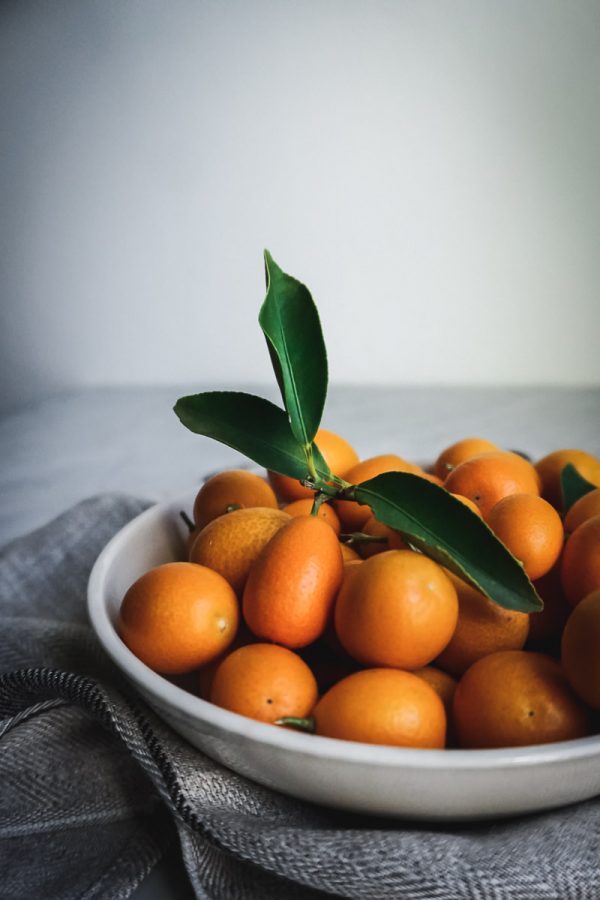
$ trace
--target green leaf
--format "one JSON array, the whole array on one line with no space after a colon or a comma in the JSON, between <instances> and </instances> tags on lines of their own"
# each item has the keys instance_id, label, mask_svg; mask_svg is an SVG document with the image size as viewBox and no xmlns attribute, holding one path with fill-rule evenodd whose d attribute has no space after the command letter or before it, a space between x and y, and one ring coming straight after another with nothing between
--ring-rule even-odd
<instances>
[{"instance_id":1,"label":"green leaf","mask_svg":"<svg viewBox=\"0 0 600 900\"><path fill-rule=\"evenodd\" d=\"M287 415L284 411L265 399L241 392L216 391L187 396L178 400L174 409L181 422L191 431L213 438L240 452L267 469L301 480L308 478L307 462L304 452L292 433ZM318 475L322 478L330 477L330 471L318 449L314 447L314 460Z\"/></svg>"},{"instance_id":2,"label":"green leaf","mask_svg":"<svg viewBox=\"0 0 600 900\"><path fill-rule=\"evenodd\" d=\"M265 251L267 293L259 314L259 322L266 338L272 363L295 438L306 449L307 453L319 427L326 398L328 373L326 351L317 309L308 289L301 283L281 270L272 258L269 252Z\"/></svg>"},{"instance_id":3,"label":"green leaf","mask_svg":"<svg viewBox=\"0 0 600 900\"><path fill-rule=\"evenodd\" d=\"M596 485L592 484L582 477L576 468L572 463L567 463L561 471L560 479L561 493L564 513L566 514L574 503L583 496L596 488Z\"/></svg>"},{"instance_id":4,"label":"green leaf","mask_svg":"<svg viewBox=\"0 0 600 900\"><path fill-rule=\"evenodd\" d=\"M416 475L391 471L364 482L354 489L354 498L361 503L367 503L380 521L400 531L410 544L452 571L502 607L525 612L540 611L543 605L522 566L479 517L444 489Z\"/></svg>"}]
</instances>

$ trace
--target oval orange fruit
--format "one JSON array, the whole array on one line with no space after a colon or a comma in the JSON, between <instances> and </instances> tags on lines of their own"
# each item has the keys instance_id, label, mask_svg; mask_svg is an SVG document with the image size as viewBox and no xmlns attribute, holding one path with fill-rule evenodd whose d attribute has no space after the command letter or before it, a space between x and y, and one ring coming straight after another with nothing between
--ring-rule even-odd
<instances>
[{"instance_id":1,"label":"oval orange fruit","mask_svg":"<svg viewBox=\"0 0 600 900\"><path fill-rule=\"evenodd\" d=\"M349 578L345 578L335 605L335 627L342 646L354 658L366 666L386 666L407 669L421 668L433 660L447 645L456 627L458 604L455 588L441 567L423 555L409 550L390 550L372 557L359 565Z\"/></svg>"},{"instance_id":2,"label":"oval orange fruit","mask_svg":"<svg viewBox=\"0 0 600 900\"><path fill-rule=\"evenodd\" d=\"M340 547L342 554L342 558L344 563L348 562L361 561L363 560L358 553L353 547L346 543L340 543Z\"/></svg>"},{"instance_id":3,"label":"oval orange fruit","mask_svg":"<svg viewBox=\"0 0 600 900\"><path fill-rule=\"evenodd\" d=\"M530 626L527 644L537 646L555 643L560 636L572 608L568 603L565 598L560 579L560 561L545 575L535 581L534 586L544 605L541 611L530 614L529 619Z\"/></svg>"},{"instance_id":4,"label":"oval orange fruit","mask_svg":"<svg viewBox=\"0 0 600 900\"><path fill-rule=\"evenodd\" d=\"M221 575L205 567L186 562L173 562L156 567L146 572L130 586L123 599L119 615L118 632L125 643L134 654L153 670L165 674L180 674L191 671L211 661L226 649L234 639L238 625L238 603L233 589Z\"/></svg>"},{"instance_id":5,"label":"oval orange fruit","mask_svg":"<svg viewBox=\"0 0 600 900\"><path fill-rule=\"evenodd\" d=\"M315 732L319 735L345 740L404 747L442 748L445 742L446 718L443 703L432 687L414 674L394 669L380 668L356 672L339 681L320 699L314 710Z\"/></svg>"},{"instance_id":6,"label":"oval orange fruit","mask_svg":"<svg viewBox=\"0 0 600 900\"><path fill-rule=\"evenodd\" d=\"M257 637L273 641L291 648L298 648L308 645L323 633L337 591L342 580L343 566L340 544L334 531L327 523L315 516L294 518L278 531L261 553L250 570L243 596L243 611L247 625Z\"/></svg>"},{"instance_id":7,"label":"oval orange fruit","mask_svg":"<svg viewBox=\"0 0 600 900\"><path fill-rule=\"evenodd\" d=\"M581 524L588 519L596 515L600 515L600 488L596 488L579 498L569 509L564 520L564 525L566 532L571 533Z\"/></svg>"},{"instance_id":8,"label":"oval orange fruit","mask_svg":"<svg viewBox=\"0 0 600 900\"><path fill-rule=\"evenodd\" d=\"M313 503L313 497L305 498L293 501L284 507L285 512L290 516L294 517L311 515ZM318 517L322 519L330 525L338 536L340 533L341 527L339 519L335 511L330 503L325 502L320 505L318 512Z\"/></svg>"},{"instance_id":9,"label":"oval orange fruit","mask_svg":"<svg viewBox=\"0 0 600 900\"><path fill-rule=\"evenodd\" d=\"M600 710L600 589L596 589L584 598L572 612L566 624L562 635L561 652L561 663L567 678L576 694L588 705L596 710Z\"/></svg>"},{"instance_id":10,"label":"oval orange fruit","mask_svg":"<svg viewBox=\"0 0 600 900\"><path fill-rule=\"evenodd\" d=\"M476 503L485 519L497 502L510 494L523 493L539 494L538 480L533 466L517 454L503 451L481 454L463 462L450 472L444 484L445 488L452 493L461 494Z\"/></svg>"},{"instance_id":11,"label":"oval orange fruit","mask_svg":"<svg viewBox=\"0 0 600 900\"><path fill-rule=\"evenodd\" d=\"M450 719L453 701L457 685L457 681L447 673L433 666L427 666L420 669L414 670L414 674L426 681L435 691L441 699L445 709L448 721Z\"/></svg>"},{"instance_id":12,"label":"oval orange fruit","mask_svg":"<svg viewBox=\"0 0 600 900\"><path fill-rule=\"evenodd\" d=\"M460 494L452 494L453 498L454 497L466 506L480 518L482 518L482 514L480 509L475 502L468 498Z\"/></svg>"},{"instance_id":13,"label":"oval orange fruit","mask_svg":"<svg viewBox=\"0 0 600 900\"><path fill-rule=\"evenodd\" d=\"M587 710L571 689L558 664L551 658L539 653L515 650L495 653L481 659L469 668L460 681L455 694L453 708L453 721L459 743L463 748L484 748L520 746L579 738L588 733L590 721Z\"/></svg>"},{"instance_id":14,"label":"oval orange fruit","mask_svg":"<svg viewBox=\"0 0 600 900\"><path fill-rule=\"evenodd\" d=\"M578 449L561 449L548 454L534 464L541 481L541 494L546 499L557 509L562 509L562 495L560 481L563 468L569 463L573 464L581 476L589 482L600 487L600 460L595 456L585 451Z\"/></svg>"},{"instance_id":15,"label":"oval orange fruit","mask_svg":"<svg viewBox=\"0 0 600 900\"><path fill-rule=\"evenodd\" d=\"M376 542L358 541L356 545L361 555L365 559L382 552L392 549L407 549L407 545L399 532L377 520L372 514L362 527L360 532L372 537L386 538L380 542Z\"/></svg>"},{"instance_id":16,"label":"oval orange fruit","mask_svg":"<svg viewBox=\"0 0 600 900\"><path fill-rule=\"evenodd\" d=\"M222 575L231 585L239 597L241 597L251 566L263 549L278 530L290 521L290 517L284 510L257 507L237 510L215 518L205 526L195 540L190 551L190 561L210 568Z\"/></svg>"},{"instance_id":17,"label":"oval orange fruit","mask_svg":"<svg viewBox=\"0 0 600 900\"><path fill-rule=\"evenodd\" d=\"M240 508L261 507L277 508L277 500L272 489L265 479L254 473L244 470L227 470L216 474L208 479L199 490L194 503L194 520L199 531L211 521L217 517L226 514L230 507Z\"/></svg>"},{"instance_id":18,"label":"oval orange fruit","mask_svg":"<svg viewBox=\"0 0 600 900\"><path fill-rule=\"evenodd\" d=\"M600 586L600 515L596 515L585 521L575 529L566 541L561 562L561 582L566 598L571 605L575 606L588 594Z\"/></svg>"},{"instance_id":19,"label":"oval orange fruit","mask_svg":"<svg viewBox=\"0 0 600 900\"><path fill-rule=\"evenodd\" d=\"M491 510L487 518L487 524L513 555L522 563L529 578L535 580L548 573L557 561L563 548L564 534L563 526L560 516L549 502L538 496L531 494L511 494L498 502Z\"/></svg>"},{"instance_id":20,"label":"oval orange fruit","mask_svg":"<svg viewBox=\"0 0 600 900\"><path fill-rule=\"evenodd\" d=\"M272 644L256 643L239 648L225 657L214 674L210 691L210 701L218 706L266 723L274 723L284 717L306 718L311 712L318 696L316 679L308 666L299 656L288 649Z\"/></svg>"},{"instance_id":21,"label":"oval orange fruit","mask_svg":"<svg viewBox=\"0 0 600 900\"><path fill-rule=\"evenodd\" d=\"M525 613L503 608L457 577L452 573L446 572L455 588L458 599L458 619L456 628L448 644L436 660L435 665L455 676L460 676L476 661L492 653L502 650L519 650L525 645L529 629L529 616Z\"/></svg>"},{"instance_id":22,"label":"oval orange fruit","mask_svg":"<svg viewBox=\"0 0 600 900\"><path fill-rule=\"evenodd\" d=\"M498 446L489 440L481 438L465 438L454 443L443 450L438 457L433 468L434 473L443 481L447 478L448 474L461 463L482 453L499 450Z\"/></svg>"}]
</instances>

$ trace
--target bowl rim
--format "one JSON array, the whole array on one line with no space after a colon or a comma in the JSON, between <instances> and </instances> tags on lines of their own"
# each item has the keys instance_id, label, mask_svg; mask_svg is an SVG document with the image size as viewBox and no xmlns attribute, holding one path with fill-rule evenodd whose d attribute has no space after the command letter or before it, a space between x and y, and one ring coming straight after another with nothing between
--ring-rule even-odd
<instances>
[{"instance_id":1,"label":"bowl rim","mask_svg":"<svg viewBox=\"0 0 600 900\"><path fill-rule=\"evenodd\" d=\"M119 636L108 612L105 588L107 576L129 535L153 519L159 519L167 515L176 519L175 511L189 505L189 496L185 495L170 501L156 503L132 519L109 540L95 561L88 580L87 599L88 614L92 628L102 647L116 665L128 678L179 714L226 732L236 737L314 757L372 766L454 771L470 770L485 771L492 769L537 766L541 764L589 758L600 755L600 735L592 735L568 741L504 748L467 750L463 749L429 749L396 747L335 739L272 726L221 708L181 688L151 669L133 654Z\"/></svg>"}]
</instances>

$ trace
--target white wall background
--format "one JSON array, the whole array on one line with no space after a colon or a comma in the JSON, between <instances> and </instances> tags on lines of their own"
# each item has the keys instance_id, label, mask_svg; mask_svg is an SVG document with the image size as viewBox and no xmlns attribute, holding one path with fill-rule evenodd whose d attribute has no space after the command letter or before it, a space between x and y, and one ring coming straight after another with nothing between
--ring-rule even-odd
<instances>
[{"instance_id":1,"label":"white wall background","mask_svg":"<svg viewBox=\"0 0 600 900\"><path fill-rule=\"evenodd\" d=\"M261 249L267 245L282 266L308 283L319 305L329 350L332 381L366 383L600 383L600 3L596 0L232 0L43 0L4 0L0 13L1 157L0 404L7 408L54 390L80 385L188 382L203 387L272 379L256 316L264 293Z\"/></svg>"}]
</instances>

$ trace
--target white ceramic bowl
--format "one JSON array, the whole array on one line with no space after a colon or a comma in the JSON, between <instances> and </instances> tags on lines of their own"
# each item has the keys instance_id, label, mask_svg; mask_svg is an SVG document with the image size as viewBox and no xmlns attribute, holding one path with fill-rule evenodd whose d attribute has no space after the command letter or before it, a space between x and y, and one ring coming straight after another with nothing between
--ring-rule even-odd
<instances>
[{"instance_id":1,"label":"white ceramic bowl","mask_svg":"<svg viewBox=\"0 0 600 900\"><path fill-rule=\"evenodd\" d=\"M509 749L473 751L404 749L341 741L296 732L260 723L213 705L181 689L147 667L128 650L114 628L125 589L146 570L161 563L183 558L184 529L178 510L191 508L189 497L150 508L123 528L102 551L89 578L88 603L91 624L104 649L157 713L183 737L217 761L262 784L308 801L357 812L425 820L473 820L536 811L585 799L600 793L600 735L568 742Z\"/></svg>"}]
</instances>

